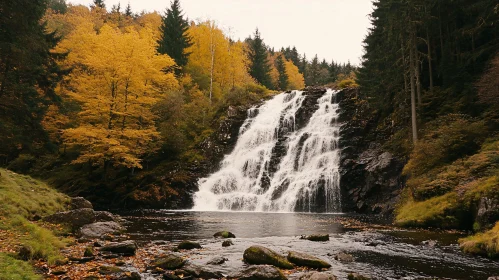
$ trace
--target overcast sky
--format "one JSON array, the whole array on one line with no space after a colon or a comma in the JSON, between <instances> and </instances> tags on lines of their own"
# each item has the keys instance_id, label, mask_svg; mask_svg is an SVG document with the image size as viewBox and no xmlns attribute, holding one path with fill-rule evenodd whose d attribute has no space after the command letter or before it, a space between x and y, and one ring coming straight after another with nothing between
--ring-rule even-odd
<instances>
[{"instance_id":1,"label":"overcast sky","mask_svg":"<svg viewBox=\"0 0 499 280\"><path fill-rule=\"evenodd\" d=\"M368 15L372 10L371 0L181 0L182 8L189 19L202 20L208 19L215 20L220 27L230 32L233 38L242 40L254 32L256 27L258 27L266 44L279 50L281 47L296 46L300 53L305 53L310 60L317 53L320 59L324 58L329 62L333 59L338 62L349 62L359 64L363 51L362 42L370 25ZM105 0L107 8L120 2L123 9L129 2L134 12L138 12L143 10L163 12L170 4L170 0ZM68 3L90 5L93 1L91 0L68 0Z\"/></svg>"}]
</instances>

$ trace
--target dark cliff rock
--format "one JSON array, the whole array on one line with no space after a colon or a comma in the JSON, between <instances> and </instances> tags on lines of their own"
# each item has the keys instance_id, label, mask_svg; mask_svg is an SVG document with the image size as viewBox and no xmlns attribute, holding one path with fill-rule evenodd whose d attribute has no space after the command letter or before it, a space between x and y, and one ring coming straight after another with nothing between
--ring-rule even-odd
<instances>
[{"instance_id":1,"label":"dark cliff rock","mask_svg":"<svg viewBox=\"0 0 499 280\"><path fill-rule=\"evenodd\" d=\"M340 184L342 191L343 211L348 212L371 213L392 214L401 190L404 184L404 180L401 176L402 170L405 163L404 159L399 158L383 148L385 139L384 131L377 131L377 115L371 111L367 102L359 97L359 89L347 89L340 92L337 97L340 102L340 122L342 122L340 146L342 148L340 164L341 179Z\"/></svg>"}]
</instances>

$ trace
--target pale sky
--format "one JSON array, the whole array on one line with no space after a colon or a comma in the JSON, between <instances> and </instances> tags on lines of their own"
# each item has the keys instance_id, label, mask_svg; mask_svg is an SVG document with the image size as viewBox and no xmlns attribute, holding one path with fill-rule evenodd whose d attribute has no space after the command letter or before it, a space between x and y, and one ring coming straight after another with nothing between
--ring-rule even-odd
<instances>
[{"instance_id":1,"label":"pale sky","mask_svg":"<svg viewBox=\"0 0 499 280\"><path fill-rule=\"evenodd\" d=\"M368 15L373 9L371 0L181 0L181 5L185 15L191 20L215 20L218 25L231 34L233 38L243 40L254 32L257 26L258 27L266 44L278 50L282 47L295 46L301 54L306 53L309 60L317 54L321 60L325 58L329 63L333 59L337 62L359 64L363 53L362 42L367 33L370 23ZM160 11L162 15L166 8L170 6L170 0L104 0L108 9L120 2L123 9L129 2L134 12L147 11ZM90 5L93 0L68 0L67 3Z\"/></svg>"}]
</instances>

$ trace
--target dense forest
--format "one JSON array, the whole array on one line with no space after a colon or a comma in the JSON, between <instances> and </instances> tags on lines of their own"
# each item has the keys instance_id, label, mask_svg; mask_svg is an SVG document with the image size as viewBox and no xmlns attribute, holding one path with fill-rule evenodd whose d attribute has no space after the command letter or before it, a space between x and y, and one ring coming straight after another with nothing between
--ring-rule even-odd
<instances>
[{"instance_id":1,"label":"dense forest","mask_svg":"<svg viewBox=\"0 0 499 280\"><path fill-rule=\"evenodd\" d=\"M192 22L183 14L179 1L173 1L163 14L152 12L135 13L130 5L107 7L105 1L95 1L91 7L67 4L64 0L38 1L2 1L0 60L0 126L1 134L0 163L17 172L34 174L45 179L66 192L88 196L99 196L106 202L108 197L117 198L117 206L128 198L162 202L177 191L169 185L185 180L186 170L190 165L204 160L200 144L216 132L215 128L230 106L249 106L280 91L303 88L307 85L339 84L343 86L354 85L355 67L349 64L322 61L316 56L310 61L295 48L287 47L277 51L266 45L258 29L244 41L238 41L228 35L213 21Z\"/></svg>"},{"instance_id":2,"label":"dense forest","mask_svg":"<svg viewBox=\"0 0 499 280\"><path fill-rule=\"evenodd\" d=\"M403 172L407 179L405 190L396 212L395 223L405 226L472 229L476 231L489 230L499 218L497 210L499 195L499 44L499 4L494 0L468 1L415 1L382 0L374 2L375 9L371 15L372 27L364 42L365 52L357 81L361 88L359 106L368 108L376 127L372 129L373 138L382 143L389 150L403 158L406 163ZM484 254L498 251L493 243L468 242L464 250ZM487 215L480 217L480 210Z\"/></svg>"}]
</instances>

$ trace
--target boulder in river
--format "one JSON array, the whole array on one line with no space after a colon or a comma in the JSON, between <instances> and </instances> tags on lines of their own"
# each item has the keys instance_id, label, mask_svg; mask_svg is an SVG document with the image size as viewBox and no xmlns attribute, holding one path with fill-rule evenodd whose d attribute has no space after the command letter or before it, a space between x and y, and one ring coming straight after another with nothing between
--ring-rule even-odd
<instances>
[{"instance_id":1,"label":"boulder in river","mask_svg":"<svg viewBox=\"0 0 499 280\"><path fill-rule=\"evenodd\" d=\"M102 247L101 250L102 251L120 254L129 255L135 255L136 249L137 251L137 246L135 242L133 241L123 241L125 242L121 242L111 243L107 245Z\"/></svg>"},{"instance_id":2,"label":"boulder in river","mask_svg":"<svg viewBox=\"0 0 499 280\"><path fill-rule=\"evenodd\" d=\"M335 280L338 278L330 272L308 272L301 276L300 276L299 280Z\"/></svg>"},{"instance_id":3,"label":"boulder in river","mask_svg":"<svg viewBox=\"0 0 499 280\"><path fill-rule=\"evenodd\" d=\"M183 267L186 261L180 256L179 255L170 253L171 254L166 254L155 259L150 265L151 268L159 268L167 270L174 270Z\"/></svg>"},{"instance_id":4,"label":"boulder in river","mask_svg":"<svg viewBox=\"0 0 499 280\"><path fill-rule=\"evenodd\" d=\"M334 256L335 260L339 261L343 263L349 263L354 261L354 257L350 254L344 252L340 252Z\"/></svg>"},{"instance_id":5,"label":"boulder in river","mask_svg":"<svg viewBox=\"0 0 499 280\"><path fill-rule=\"evenodd\" d=\"M214 234L214 237L217 238L236 238L236 236L232 233L228 231L220 231L222 232L218 232Z\"/></svg>"},{"instance_id":6,"label":"boulder in river","mask_svg":"<svg viewBox=\"0 0 499 280\"><path fill-rule=\"evenodd\" d=\"M350 273L347 278L349 280L370 280L371 278L361 275L357 273Z\"/></svg>"},{"instance_id":7,"label":"boulder in river","mask_svg":"<svg viewBox=\"0 0 499 280\"><path fill-rule=\"evenodd\" d=\"M252 266L242 271L232 274L227 277L228 279L251 280L285 280L287 279L280 270L272 266L268 265L255 265L257 266Z\"/></svg>"},{"instance_id":8,"label":"boulder in river","mask_svg":"<svg viewBox=\"0 0 499 280\"><path fill-rule=\"evenodd\" d=\"M292 251L291 250L288 254L287 258L290 262L295 264L299 266L304 266L314 268L328 268L332 266L327 262L314 256L303 253Z\"/></svg>"},{"instance_id":9,"label":"boulder in river","mask_svg":"<svg viewBox=\"0 0 499 280\"><path fill-rule=\"evenodd\" d=\"M222 242L222 247L228 247L234 245L232 241L230 240L226 240Z\"/></svg>"},{"instance_id":10,"label":"boulder in river","mask_svg":"<svg viewBox=\"0 0 499 280\"><path fill-rule=\"evenodd\" d=\"M181 268L184 271L189 275L193 276L197 278L208 279L219 279L223 278L223 274L222 273L218 271L214 271L208 268L203 267L192 264L188 264Z\"/></svg>"},{"instance_id":11,"label":"boulder in river","mask_svg":"<svg viewBox=\"0 0 499 280\"><path fill-rule=\"evenodd\" d=\"M177 248L181 250L201 249L202 247L199 243L190 241L182 241L178 246Z\"/></svg>"},{"instance_id":12,"label":"boulder in river","mask_svg":"<svg viewBox=\"0 0 499 280\"><path fill-rule=\"evenodd\" d=\"M216 257L207 262L207 265L220 265L226 262L227 260L228 262L228 259L224 257L220 256L219 256L217 257Z\"/></svg>"},{"instance_id":13,"label":"boulder in river","mask_svg":"<svg viewBox=\"0 0 499 280\"><path fill-rule=\"evenodd\" d=\"M113 221L109 221L107 222L98 222L86 225L81 228L79 232L81 238L86 239L102 238L107 235L112 234L119 234L124 231L124 228L119 224Z\"/></svg>"},{"instance_id":14,"label":"boulder in river","mask_svg":"<svg viewBox=\"0 0 499 280\"><path fill-rule=\"evenodd\" d=\"M301 239L305 239L311 241L329 241L329 234L313 234L315 235L301 236Z\"/></svg>"},{"instance_id":15,"label":"boulder in river","mask_svg":"<svg viewBox=\"0 0 499 280\"><path fill-rule=\"evenodd\" d=\"M244 251L243 257L246 262L250 264L267 264L286 269L291 269L295 266L288 261L285 257L267 248L260 246L251 246Z\"/></svg>"}]
</instances>

